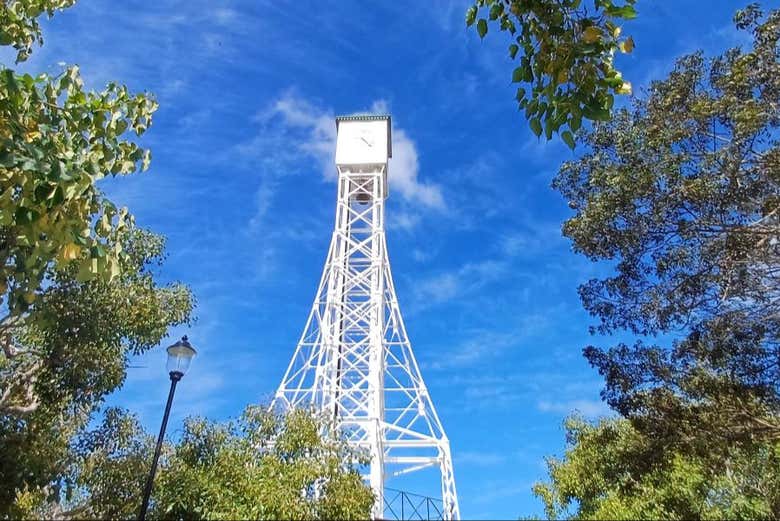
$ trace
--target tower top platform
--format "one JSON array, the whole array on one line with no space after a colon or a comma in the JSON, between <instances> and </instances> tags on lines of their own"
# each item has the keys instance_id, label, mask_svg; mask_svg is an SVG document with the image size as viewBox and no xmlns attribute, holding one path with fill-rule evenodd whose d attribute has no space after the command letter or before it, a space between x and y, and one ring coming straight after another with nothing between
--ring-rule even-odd
<instances>
[{"instance_id":1,"label":"tower top platform","mask_svg":"<svg viewBox=\"0 0 780 521\"><path fill-rule=\"evenodd\" d=\"M357 114L336 116L337 125L339 121L367 121L386 120L391 121L391 114L372 114Z\"/></svg>"}]
</instances>

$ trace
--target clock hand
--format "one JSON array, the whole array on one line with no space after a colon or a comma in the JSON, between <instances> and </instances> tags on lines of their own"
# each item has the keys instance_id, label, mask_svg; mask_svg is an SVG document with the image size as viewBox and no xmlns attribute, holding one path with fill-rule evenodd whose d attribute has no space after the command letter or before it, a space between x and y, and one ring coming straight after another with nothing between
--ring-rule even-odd
<instances>
[{"instance_id":1,"label":"clock hand","mask_svg":"<svg viewBox=\"0 0 780 521\"><path fill-rule=\"evenodd\" d=\"M363 137L360 138L370 147L374 146L373 145L372 143L367 140Z\"/></svg>"}]
</instances>

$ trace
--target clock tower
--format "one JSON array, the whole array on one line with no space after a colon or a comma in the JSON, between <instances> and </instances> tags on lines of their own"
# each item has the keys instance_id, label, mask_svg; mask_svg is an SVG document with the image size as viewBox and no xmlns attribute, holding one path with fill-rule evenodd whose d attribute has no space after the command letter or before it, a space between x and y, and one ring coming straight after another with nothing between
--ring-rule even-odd
<instances>
[{"instance_id":1,"label":"clock tower","mask_svg":"<svg viewBox=\"0 0 780 521\"><path fill-rule=\"evenodd\" d=\"M338 182L335 226L323 274L310 315L292 360L274 398L274 404L284 409L313 408L332 420L350 445L370 456L370 463L362 470L376 497L372 519L397 519L399 514L426 513L426 519L459 519L459 511L449 443L415 359L400 311L391 274L385 235L385 201L387 197L388 162L391 155L391 121L389 115L357 115L336 117L337 134L335 159ZM424 495L407 494L396 489L413 487ZM414 479L406 482L408 473L415 473Z\"/></svg>"}]
</instances>

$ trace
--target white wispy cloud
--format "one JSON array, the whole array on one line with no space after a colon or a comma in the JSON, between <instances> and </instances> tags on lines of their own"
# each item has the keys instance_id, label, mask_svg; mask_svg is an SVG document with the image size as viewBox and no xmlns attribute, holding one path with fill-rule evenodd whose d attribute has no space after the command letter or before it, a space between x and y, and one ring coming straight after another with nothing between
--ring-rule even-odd
<instances>
[{"instance_id":1,"label":"white wispy cloud","mask_svg":"<svg viewBox=\"0 0 780 521\"><path fill-rule=\"evenodd\" d=\"M417 302L419 306L425 307L445 302L450 300L460 293L462 284L460 275L456 272L444 272L418 281L414 289Z\"/></svg>"},{"instance_id":2,"label":"white wispy cloud","mask_svg":"<svg viewBox=\"0 0 780 521\"><path fill-rule=\"evenodd\" d=\"M422 217L417 211L400 209L393 213L392 218L386 221L386 226L388 230L399 230L405 232L409 232L415 229L421 221Z\"/></svg>"},{"instance_id":3,"label":"white wispy cloud","mask_svg":"<svg viewBox=\"0 0 780 521\"><path fill-rule=\"evenodd\" d=\"M527 493L532 487L534 483L528 482L506 483L505 481L492 483L482 489L478 495L474 500L475 503L480 504L489 503L498 499L509 502L509 498L517 497Z\"/></svg>"},{"instance_id":4,"label":"white wispy cloud","mask_svg":"<svg viewBox=\"0 0 780 521\"><path fill-rule=\"evenodd\" d=\"M258 229L263 223L266 216L272 205L278 186L278 178L266 176L262 181L255 194L255 212L249 222L250 229Z\"/></svg>"},{"instance_id":5,"label":"white wispy cloud","mask_svg":"<svg viewBox=\"0 0 780 521\"><path fill-rule=\"evenodd\" d=\"M493 331L482 331L458 344L444 354L437 360L430 364L430 369L439 370L468 367L485 358L492 359L503 354L509 349L517 345L525 336L521 331L520 335L512 333L501 333Z\"/></svg>"},{"instance_id":6,"label":"white wispy cloud","mask_svg":"<svg viewBox=\"0 0 780 521\"><path fill-rule=\"evenodd\" d=\"M419 248L414 248L411 253L412 257L416 262L423 263L429 261L434 255L434 253L428 250L424 250Z\"/></svg>"},{"instance_id":7,"label":"white wispy cloud","mask_svg":"<svg viewBox=\"0 0 780 521\"><path fill-rule=\"evenodd\" d=\"M598 393L604 383L594 375L589 377L576 376L563 368L568 364L566 356L579 357L578 349L549 348L545 345L555 327L555 323L549 320L544 324L534 325L534 317L515 323L514 334L499 333L486 330L475 333L446 353L441 353L435 362L424 365L424 369L434 387L444 385L462 390L460 407L469 411L483 411L534 410L544 413L554 413L564 416L576 410L590 418L606 414L610 411L599 399ZM509 364L504 362L517 359L517 353L522 357L522 362ZM551 359L561 368L554 370L549 367Z\"/></svg>"},{"instance_id":8,"label":"white wispy cloud","mask_svg":"<svg viewBox=\"0 0 780 521\"><path fill-rule=\"evenodd\" d=\"M461 451L454 454L454 458L455 462L458 466L462 465L475 466L495 466L504 463L508 460L507 455L495 452L483 451Z\"/></svg>"},{"instance_id":9,"label":"white wispy cloud","mask_svg":"<svg viewBox=\"0 0 780 521\"><path fill-rule=\"evenodd\" d=\"M595 418L608 415L612 412L606 403L600 400L574 399L572 400L541 400L537 403L537 407L540 411L549 412L565 415L571 414L576 411L587 418Z\"/></svg>"},{"instance_id":10,"label":"white wispy cloud","mask_svg":"<svg viewBox=\"0 0 780 521\"><path fill-rule=\"evenodd\" d=\"M414 313L436 305L444 303L478 290L490 283L499 279L508 270L509 266L504 260L486 259L479 261L466 263L456 269L437 273L426 277L418 277L413 288L413 300L410 312Z\"/></svg>"}]
</instances>

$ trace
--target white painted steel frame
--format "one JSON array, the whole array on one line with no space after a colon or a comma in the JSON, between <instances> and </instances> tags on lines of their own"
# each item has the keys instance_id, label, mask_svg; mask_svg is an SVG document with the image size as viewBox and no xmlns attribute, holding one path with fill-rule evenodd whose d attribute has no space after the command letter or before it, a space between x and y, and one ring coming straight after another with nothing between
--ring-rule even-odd
<instances>
[{"instance_id":1,"label":"white painted steel frame","mask_svg":"<svg viewBox=\"0 0 780 521\"><path fill-rule=\"evenodd\" d=\"M287 409L312 407L333 417L352 445L369 452L371 459L368 481L378 500L371 514L375 520L383 517L383 490L386 479L429 467L439 466L444 519L460 519L449 443L422 377L408 339L396 296L387 253L384 222L387 167L383 165L338 166L338 196L335 227L323 273L310 315L291 362L274 397L275 405Z\"/></svg>"}]
</instances>

